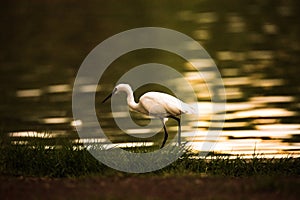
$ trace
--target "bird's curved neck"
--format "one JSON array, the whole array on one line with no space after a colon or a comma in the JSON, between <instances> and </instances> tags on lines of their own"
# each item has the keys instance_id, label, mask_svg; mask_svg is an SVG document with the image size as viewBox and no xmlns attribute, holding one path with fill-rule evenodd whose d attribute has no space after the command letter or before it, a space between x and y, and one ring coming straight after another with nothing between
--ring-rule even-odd
<instances>
[{"instance_id":1,"label":"bird's curved neck","mask_svg":"<svg viewBox=\"0 0 300 200\"><path fill-rule=\"evenodd\" d=\"M125 91L127 95L127 102L129 107L133 109L134 109L138 106L134 99L133 92L131 88L127 88L123 91Z\"/></svg>"}]
</instances>

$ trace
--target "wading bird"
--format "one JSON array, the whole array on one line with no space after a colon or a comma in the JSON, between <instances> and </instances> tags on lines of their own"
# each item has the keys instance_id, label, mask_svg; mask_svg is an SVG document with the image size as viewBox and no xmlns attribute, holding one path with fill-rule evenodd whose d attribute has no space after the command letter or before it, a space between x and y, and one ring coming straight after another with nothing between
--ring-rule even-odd
<instances>
[{"instance_id":1,"label":"wading bird","mask_svg":"<svg viewBox=\"0 0 300 200\"><path fill-rule=\"evenodd\" d=\"M164 130L164 138L162 144L160 148L163 148L168 138L168 134L167 129L165 124L169 117L177 121L178 125L178 144L181 145L181 125L180 114L196 114L196 111L192 107L178 99L168 94L163 93L159 92L148 92L144 94L140 97L138 104L134 100L133 92L129 84L118 84L113 90L111 94L105 98L102 102L103 103L109 99L113 95L123 91L127 94L127 103L130 109L134 111L155 117L159 118L162 122Z\"/></svg>"}]
</instances>

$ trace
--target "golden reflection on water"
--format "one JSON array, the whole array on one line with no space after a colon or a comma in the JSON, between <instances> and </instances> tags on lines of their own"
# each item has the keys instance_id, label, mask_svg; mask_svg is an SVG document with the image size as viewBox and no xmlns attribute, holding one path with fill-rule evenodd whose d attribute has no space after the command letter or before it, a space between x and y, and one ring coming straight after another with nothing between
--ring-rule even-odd
<instances>
[{"instance_id":1,"label":"golden reflection on water","mask_svg":"<svg viewBox=\"0 0 300 200\"><path fill-rule=\"evenodd\" d=\"M248 98L246 102L228 102L226 105L226 121L223 127L224 129L216 141L214 136L211 139L207 130L211 125L210 116L219 114L212 112L212 103L208 101L206 102L200 101L197 105L201 113L199 121L190 122L189 125L198 131L195 136L194 133L187 130L181 134L194 150L203 151L209 151L213 149L203 149L205 143L210 142L215 144L213 151L224 154L237 155L242 155L245 157L251 157L255 153L265 157L300 156L300 143L294 142L290 143L285 141L291 139L295 135L300 135L300 125L291 123L287 124L282 123L282 119L289 117L297 117L297 111L292 111L282 107L276 107L276 103L289 103L297 101L294 96L288 96L271 95L267 96L256 96ZM226 88L226 95L228 100L241 99L245 96L244 92L240 86L248 86L266 88L273 88L277 86L281 86L285 84L284 79L266 78L261 74L253 74L241 77L238 68L226 68L221 72L225 71L226 76L222 79ZM267 60L275 58L273 51L253 50L246 53L233 52L229 51L221 51L217 53L218 59L224 61L249 59L262 60ZM187 79L199 88L198 95L198 99L210 98L205 83L198 78L196 72L189 71L186 75ZM196 60L197 64L204 67L209 66L209 62L202 60ZM276 28L270 25L266 25L267 33L275 32ZM209 73L203 74L204 79L210 78ZM216 112L222 112L221 109ZM186 65L188 69L190 65Z\"/></svg>"},{"instance_id":2,"label":"golden reflection on water","mask_svg":"<svg viewBox=\"0 0 300 200\"><path fill-rule=\"evenodd\" d=\"M58 93L69 92L73 89L69 86L71 85L65 84L59 84L57 85L52 85L47 88L48 92L51 93Z\"/></svg>"},{"instance_id":3,"label":"golden reflection on water","mask_svg":"<svg viewBox=\"0 0 300 200\"><path fill-rule=\"evenodd\" d=\"M38 97L42 95L42 90L40 89L25 89L23 90L19 90L16 92L16 96L19 97Z\"/></svg>"}]
</instances>

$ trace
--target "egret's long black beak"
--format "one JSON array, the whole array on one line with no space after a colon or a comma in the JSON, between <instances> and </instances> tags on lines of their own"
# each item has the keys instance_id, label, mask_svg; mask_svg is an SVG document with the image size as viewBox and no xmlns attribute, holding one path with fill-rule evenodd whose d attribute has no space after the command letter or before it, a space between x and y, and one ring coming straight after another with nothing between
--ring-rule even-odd
<instances>
[{"instance_id":1,"label":"egret's long black beak","mask_svg":"<svg viewBox=\"0 0 300 200\"><path fill-rule=\"evenodd\" d=\"M102 103L106 102L110 97L111 99L111 96L117 92L117 88L114 88L114 89L111 94L106 97L102 102Z\"/></svg>"},{"instance_id":2,"label":"egret's long black beak","mask_svg":"<svg viewBox=\"0 0 300 200\"><path fill-rule=\"evenodd\" d=\"M114 94L112 93L106 97L102 102L102 103L106 102L109 98L112 98L110 97Z\"/></svg>"}]
</instances>

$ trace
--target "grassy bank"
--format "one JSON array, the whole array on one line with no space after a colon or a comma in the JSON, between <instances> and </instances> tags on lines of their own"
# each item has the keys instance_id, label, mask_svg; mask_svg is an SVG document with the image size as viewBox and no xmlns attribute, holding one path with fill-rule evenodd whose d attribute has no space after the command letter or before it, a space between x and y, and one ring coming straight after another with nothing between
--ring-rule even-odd
<instances>
[{"instance_id":1,"label":"grassy bank","mask_svg":"<svg viewBox=\"0 0 300 200\"><path fill-rule=\"evenodd\" d=\"M97 175L102 176L111 176L115 175L124 176L129 176L130 174L117 171L106 166L98 161L84 148L74 148L74 145L66 139L61 139L55 142L61 144L56 147L50 148L46 148L45 140L37 139L32 139L29 144L24 145L20 144L12 144L9 138L3 139L2 137L0 152L0 175L19 176L56 177L73 177ZM300 158L287 157L279 159L269 159L253 155L253 159L244 159L238 156L233 159L228 156L210 156L204 159L192 159L191 157L196 156L192 153L187 151L177 160L170 165L160 170L144 174L144 176L151 175L173 175L177 176L188 175L217 176L238 177L261 176L295 176L300 175ZM138 151L145 151L144 148Z\"/></svg>"}]
</instances>

